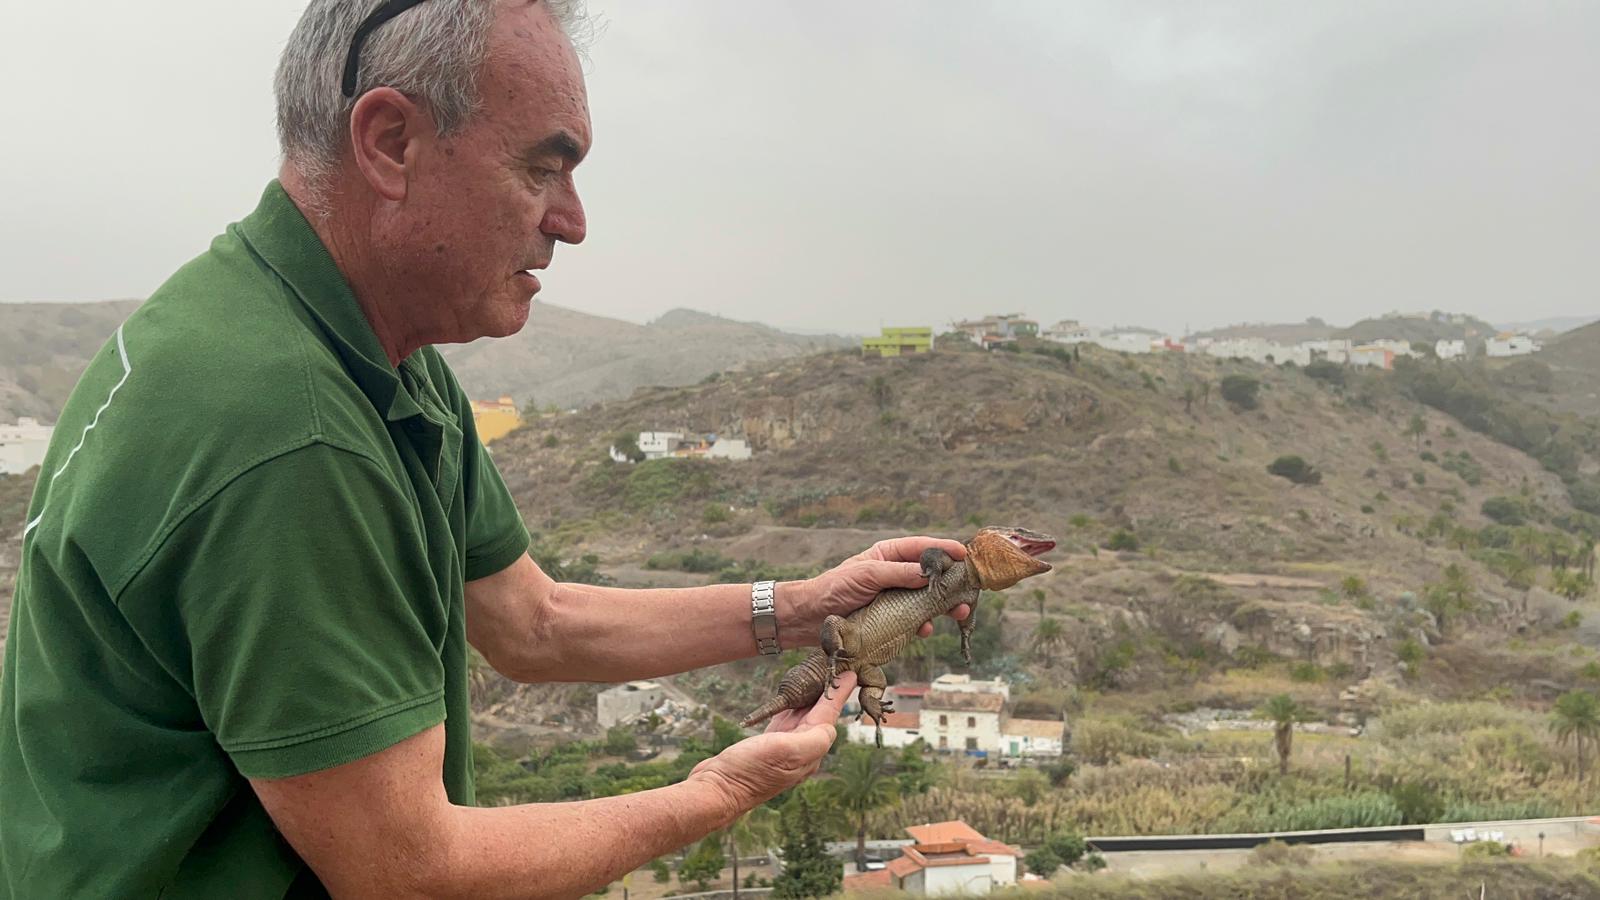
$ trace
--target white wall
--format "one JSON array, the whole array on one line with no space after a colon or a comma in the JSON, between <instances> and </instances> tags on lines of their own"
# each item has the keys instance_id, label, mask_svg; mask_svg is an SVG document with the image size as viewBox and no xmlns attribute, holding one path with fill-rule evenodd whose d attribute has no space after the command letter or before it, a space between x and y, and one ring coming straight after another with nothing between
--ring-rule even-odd
<instances>
[{"instance_id":1,"label":"white wall","mask_svg":"<svg viewBox=\"0 0 1600 900\"><path fill-rule=\"evenodd\" d=\"M969 736L976 739L976 749L999 755L1002 749L999 716L996 712L928 709L925 705L921 713L923 737L932 747L956 752L964 752L968 749L966 741ZM946 724L940 725L940 716L946 717ZM969 717L974 722L968 726Z\"/></svg>"},{"instance_id":2,"label":"white wall","mask_svg":"<svg viewBox=\"0 0 1600 900\"><path fill-rule=\"evenodd\" d=\"M890 727L884 727L883 732L883 746L887 748L901 748L912 744L919 738L919 730ZM871 745L875 743L875 726L870 718L863 717L860 721L851 721L847 726L847 738L853 742Z\"/></svg>"},{"instance_id":3,"label":"white wall","mask_svg":"<svg viewBox=\"0 0 1600 900\"><path fill-rule=\"evenodd\" d=\"M934 866L923 870L924 882L924 893L928 896L935 896L964 893L981 895L989 893L994 885L990 865L984 862L965 865Z\"/></svg>"}]
</instances>

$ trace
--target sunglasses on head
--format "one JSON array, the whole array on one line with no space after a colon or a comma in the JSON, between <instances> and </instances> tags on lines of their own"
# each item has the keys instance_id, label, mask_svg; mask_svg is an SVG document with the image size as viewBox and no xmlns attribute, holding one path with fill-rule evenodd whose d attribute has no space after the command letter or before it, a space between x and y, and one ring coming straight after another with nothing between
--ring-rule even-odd
<instances>
[{"instance_id":1,"label":"sunglasses on head","mask_svg":"<svg viewBox=\"0 0 1600 900\"><path fill-rule=\"evenodd\" d=\"M389 0L372 12L359 26L354 34L344 67L341 88L343 96L353 99L357 87L360 49L367 37L374 31L395 17L427 0Z\"/></svg>"}]
</instances>

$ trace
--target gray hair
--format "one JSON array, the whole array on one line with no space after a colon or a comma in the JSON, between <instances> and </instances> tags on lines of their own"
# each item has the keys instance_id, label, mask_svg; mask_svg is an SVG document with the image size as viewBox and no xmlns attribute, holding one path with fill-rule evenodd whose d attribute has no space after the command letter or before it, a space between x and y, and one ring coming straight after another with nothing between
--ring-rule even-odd
<instances>
[{"instance_id":1,"label":"gray hair","mask_svg":"<svg viewBox=\"0 0 1600 900\"><path fill-rule=\"evenodd\" d=\"M274 82L280 145L284 159L317 193L337 167L346 138L350 113L357 97L377 86L390 86L427 104L441 137L462 129L479 106L478 75L486 55L497 0L432 0L412 8L373 32L361 47L358 81L354 97L346 98L340 90L344 64L356 29L385 0L311 0L283 50ZM581 0L539 0L574 43L586 38L588 24Z\"/></svg>"}]
</instances>

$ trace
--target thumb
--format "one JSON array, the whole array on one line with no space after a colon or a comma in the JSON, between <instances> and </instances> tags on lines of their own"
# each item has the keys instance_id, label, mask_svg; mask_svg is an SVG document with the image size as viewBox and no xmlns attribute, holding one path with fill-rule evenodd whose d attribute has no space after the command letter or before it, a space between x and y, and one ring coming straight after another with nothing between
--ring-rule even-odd
<instances>
[{"instance_id":1,"label":"thumb","mask_svg":"<svg viewBox=\"0 0 1600 900\"><path fill-rule=\"evenodd\" d=\"M911 562L891 562L884 561L873 563L869 571L879 590L890 588L900 588L913 589L923 587L928 581L922 576L920 564Z\"/></svg>"}]
</instances>

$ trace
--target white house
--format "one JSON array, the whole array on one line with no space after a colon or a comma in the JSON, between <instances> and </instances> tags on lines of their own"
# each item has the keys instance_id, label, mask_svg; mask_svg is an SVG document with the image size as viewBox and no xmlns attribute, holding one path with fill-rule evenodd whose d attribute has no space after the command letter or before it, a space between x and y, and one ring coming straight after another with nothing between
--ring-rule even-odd
<instances>
[{"instance_id":1,"label":"white house","mask_svg":"<svg viewBox=\"0 0 1600 900\"><path fill-rule=\"evenodd\" d=\"M736 460L748 460L753 456L747 441L742 439L718 438L711 446L705 455L709 458Z\"/></svg>"},{"instance_id":2,"label":"white house","mask_svg":"<svg viewBox=\"0 0 1600 900\"><path fill-rule=\"evenodd\" d=\"M1303 346L1291 346L1255 337L1213 340L1204 346L1203 352L1211 356L1226 359L1243 359L1265 364L1292 362L1302 366L1311 363L1313 351Z\"/></svg>"},{"instance_id":3,"label":"white house","mask_svg":"<svg viewBox=\"0 0 1600 900\"><path fill-rule=\"evenodd\" d=\"M34 418L21 417L16 424L0 424L0 474L20 474L42 463L53 432L53 427L42 425Z\"/></svg>"},{"instance_id":4,"label":"white house","mask_svg":"<svg viewBox=\"0 0 1600 900\"><path fill-rule=\"evenodd\" d=\"M1511 333L1502 333L1485 341L1486 355L1490 357L1512 357L1533 354L1542 349L1542 345L1530 336Z\"/></svg>"},{"instance_id":5,"label":"white house","mask_svg":"<svg viewBox=\"0 0 1600 900\"><path fill-rule=\"evenodd\" d=\"M946 673L936 678L931 684L926 686L930 690L949 692L976 693L991 693L1000 695L1005 701L1009 702L1010 692L1009 683L999 678L988 680L974 680L970 675L962 673ZM915 688L908 685L907 688Z\"/></svg>"},{"instance_id":6,"label":"white house","mask_svg":"<svg viewBox=\"0 0 1600 900\"><path fill-rule=\"evenodd\" d=\"M1061 320L1040 332L1040 337L1045 340L1061 343L1071 344L1093 342L1098 334L1097 329L1082 324L1074 320Z\"/></svg>"},{"instance_id":7,"label":"white house","mask_svg":"<svg viewBox=\"0 0 1600 900\"><path fill-rule=\"evenodd\" d=\"M1296 347L1306 351L1314 357L1320 357L1331 362L1343 364L1349 362L1349 355L1352 349L1352 341L1345 339L1328 339L1324 340L1303 341Z\"/></svg>"},{"instance_id":8,"label":"white house","mask_svg":"<svg viewBox=\"0 0 1600 900\"><path fill-rule=\"evenodd\" d=\"M936 750L998 754L1001 749L1000 721L1004 710L1005 698L999 694L931 689L924 698L921 714L921 730L924 740Z\"/></svg>"},{"instance_id":9,"label":"white house","mask_svg":"<svg viewBox=\"0 0 1600 900\"><path fill-rule=\"evenodd\" d=\"M1460 358L1466 356L1466 346L1464 340L1449 340L1441 339L1435 343L1435 354L1441 360L1448 360Z\"/></svg>"},{"instance_id":10,"label":"white house","mask_svg":"<svg viewBox=\"0 0 1600 900\"><path fill-rule=\"evenodd\" d=\"M670 455L676 447L678 442L684 438L683 433L673 432L664 432L647 431L639 433L638 440L639 450L647 460L664 458Z\"/></svg>"},{"instance_id":11,"label":"white house","mask_svg":"<svg viewBox=\"0 0 1600 900\"><path fill-rule=\"evenodd\" d=\"M921 737L920 712L895 712L886 714L883 729L883 746L889 748L902 748L914 743ZM847 726L847 739L853 743L870 744L875 743L877 730L872 720L866 716L851 720Z\"/></svg>"},{"instance_id":12,"label":"white house","mask_svg":"<svg viewBox=\"0 0 1600 900\"><path fill-rule=\"evenodd\" d=\"M1110 350L1131 353L1152 353L1161 342L1145 332L1123 331L1113 331L1101 334L1091 340L1092 343Z\"/></svg>"},{"instance_id":13,"label":"white house","mask_svg":"<svg viewBox=\"0 0 1600 900\"><path fill-rule=\"evenodd\" d=\"M1064 723L1060 721L1008 718L1002 722L1002 755L1009 757L1059 757L1063 752L1063 733Z\"/></svg>"},{"instance_id":14,"label":"white house","mask_svg":"<svg viewBox=\"0 0 1600 900\"><path fill-rule=\"evenodd\" d=\"M660 707L666 699L665 691L658 683L650 681L634 681L618 685L597 695L597 716L600 726L605 728L632 721Z\"/></svg>"},{"instance_id":15,"label":"white house","mask_svg":"<svg viewBox=\"0 0 1600 900\"><path fill-rule=\"evenodd\" d=\"M901 856L891 861L885 870L847 878L844 887L848 890L886 887L921 896L982 895L1016 884L1018 863L1022 856L1021 849L987 838L960 820L907 827L915 843L901 848Z\"/></svg>"}]
</instances>

